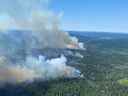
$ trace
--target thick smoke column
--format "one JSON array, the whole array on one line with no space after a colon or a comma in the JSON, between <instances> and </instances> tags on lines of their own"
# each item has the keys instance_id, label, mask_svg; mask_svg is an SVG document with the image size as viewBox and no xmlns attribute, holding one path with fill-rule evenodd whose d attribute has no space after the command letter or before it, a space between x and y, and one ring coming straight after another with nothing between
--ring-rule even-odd
<instances>
[{"instance_id":1,"label":"thick smoke column","mask_svg":"<svg viewBox=\"0 0 128 96\"><path fill-rule=\"evenodd\" d=\"M44 56L41 55L37 57L39 58L33 56L32 50L36 49L51 48L63 48L84 49L83 44L78 42L78 40L76 37L72 37L66 32L61 32L59 28L59 23L58 21L59 17L54 14L50 11L48 11L48 7L47 5L49 1L50 0L0 0L0 31L1 29L0 36L0 82L5 83L7 82L12 83L17 83L26 81L30 81L30 82L36 79L40 79L47 80L56 78L61 77L67 77L69 78L80 77L80 71L74 68L67 65L66 64L67 60L65 56L62 55L60 58L47 59L46 60Z\"/></svg>"},{"instance_id":2,"label":"thick smoke column","mask_svg":"<svg viewBox=\"0 0 128 96\"><path fill-rule=\"evenodd\" d=\"M31 33L33 38L29 44L31 44L30 47L35 48L35 46L39 48L50 47L56 48L54 47L61 48L83 48L83 44L79 43L77 38L73 37L73 38L69 36L69 34L65 32L61 32L61 31L59 28L59 24L58 22L59 16L56 16L53 12L49 11L48 10L48 4L49 0L3 0L1 2L0 11L1 17L2 19L0 23L0 29L3 30L10 30L14 29L21 30L30 30L33 32Z\"/></svg>"}]
</instances>

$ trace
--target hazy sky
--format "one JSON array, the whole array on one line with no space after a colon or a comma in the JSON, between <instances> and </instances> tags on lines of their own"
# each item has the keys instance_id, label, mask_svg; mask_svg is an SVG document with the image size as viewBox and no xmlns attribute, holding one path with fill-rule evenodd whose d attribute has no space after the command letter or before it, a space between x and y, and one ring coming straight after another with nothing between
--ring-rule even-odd
<instances>
[{"instance_id":1,"label":"hazy sky","mask_svg":"<svg viewBox=\"0 0 128 96\"><path fill-rule=\"evenodd\" d=\"M53 0L50 6L52 10L53 10L57 13L62 12L63 14L63 18L61 19L62 27L65 30L77 30L94 31L99 31L116 32L128 32L128 0Z\"/></svg>"}]
</instances>

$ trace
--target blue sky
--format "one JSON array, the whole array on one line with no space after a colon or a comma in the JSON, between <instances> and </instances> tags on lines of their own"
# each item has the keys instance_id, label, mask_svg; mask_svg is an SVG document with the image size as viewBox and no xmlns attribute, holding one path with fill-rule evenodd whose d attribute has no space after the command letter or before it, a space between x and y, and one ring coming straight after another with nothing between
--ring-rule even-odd
<instances>
[{"instance_id":1,"label":"blue sky","mask_svg":"<svg viewBox=\"0 0 128 96\"><path fill-rule=\"evenodd\" d=\"M62 28L65 30L74 30L91 31L97 31L114 32L128 32L128 0L53 0L50 6L53 11L57 13L62 12L63 14L64 12L63 17L61 20Z\"/></svg>"}]
</instances>

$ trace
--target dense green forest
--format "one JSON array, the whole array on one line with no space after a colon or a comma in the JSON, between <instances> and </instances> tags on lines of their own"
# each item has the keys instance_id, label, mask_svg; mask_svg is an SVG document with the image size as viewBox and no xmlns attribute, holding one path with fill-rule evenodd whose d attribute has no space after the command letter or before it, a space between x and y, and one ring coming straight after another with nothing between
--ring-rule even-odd
<instances>
[{"instance_id":1,"label":"dense green forest","mask_svg":"<svg viewBox=\"0 0 128 96\"><path fill-rule=\"evenodd\" d=\"M86 50L82 51L78 51L83 55L84 55L84 58L76 60L73 60L73 57L71 61L77 61L76 65L75 63L70 65L73 66L79 69L84 74L84 78L77 78L73 79L65 78L59 78L55 80L43 81L36 81L32 83L27 84L27 83L16 85L7 84L0 88L0 96L128 96L128 45L128 35L126 34L110 34L109 32L107 36L106 34L108 33L85 33L82 36L83 32L82 34L74 34L78 36L81 41L85 43ZM122 80L125 79L124 84Z\"/></svg>"}]
</instances>

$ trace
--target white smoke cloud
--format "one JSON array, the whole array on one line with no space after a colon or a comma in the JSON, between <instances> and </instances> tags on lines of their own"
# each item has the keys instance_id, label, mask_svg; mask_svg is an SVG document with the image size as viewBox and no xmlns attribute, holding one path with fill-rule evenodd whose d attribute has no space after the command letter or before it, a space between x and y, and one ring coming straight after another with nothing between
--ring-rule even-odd
<instances>
[{"instance_id":1,"label":"white smoke cloud","mask_svg":"<svg viewBox=\"0 0 128 96\"><path fill-rule=\"evenodd\" d=\"M79 77L80 75L80 71L74 68L67 65L66 64L67 61L66 57L62 56L59 58L55 58L48 60L46 60L43 56L39 56L39 58L34 57L30 55L29 57L27 53L31 53L31 50L36 49L41 49L50 47L51 48L61 48L84 49L83 43L79 43L79 41L76 37L72 37L66 32L62 32L59 27L59 20L60 16L57 16L52 12L48 10L48 6L49 0L0 0L0 31L1 29L0 36L0 82L17 82L32 81L35 79L44 79L42 80L52 79L60 77ZM12 31L7 31L9 30L23 30L21 31L14 32ZM24 59L20 57L22 57L23 53L25 54ZM9 59L14 59L12 60ZM16 61L14 62L11 61Z\"/></svg>"},{"instance_id":2,"label":"white smoke cloud","mask_svg":"<svg viewBox=\"0 0 128 96\"><path fill-rule=\"evenodd\" d=\"M0 63L1 63L0 72L0 82L5 83L19 83L24 82L28 81L26 82L31 82L36 79L48 80L51 79L63 77L73 78L77 78L81 76L80 73L82 73L78 70L74 68L67 65L66 64L67 60L65 56L62 55L60 58L55 58L47 60L46 60L43 55L42 57L41 55L37 58L30 56L27 57L25 62L24 63L24 64L11 65L5 64L2 66L3 61L5 61L5 59L3 58L1 58L1 62Z\"/></svg>"}]
</instances>

